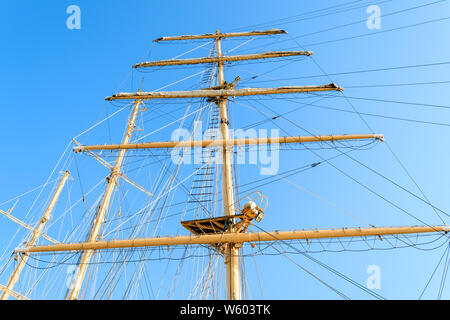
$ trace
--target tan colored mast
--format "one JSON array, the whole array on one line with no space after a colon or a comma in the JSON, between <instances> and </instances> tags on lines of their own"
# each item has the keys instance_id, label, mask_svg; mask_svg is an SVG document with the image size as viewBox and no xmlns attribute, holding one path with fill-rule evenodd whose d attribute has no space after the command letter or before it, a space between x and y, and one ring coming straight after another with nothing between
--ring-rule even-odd
<instances>
[{"instance_id":1,"label":"tan colored mast","mask_svg":"<svg viewBox=\"0 0 450 320\"><path fill-rule=\"evenodd\" d=\"M72 148L76 152L88 152L91 150L110 150L133 149L173 148L185 148L215 146L226 146L249 145L272 144L301 143L349 140L360 140L365 139L384 140L384 136L381 134L350 134L348 135L334 135L312 136L292 136L278 137L256 138L225 139L213 140L197 140L177 141L151 142L124 144L102 145L80 146Z\"/></svg>"},{"instance_id":2,"label":"tan colored mast","mask_svg":"<svg viewBox=\"0 0 450 320\"><path fill-rule=\"evenodd\" d=\"M6 286L0 285L0 291L5 290L9 292L9 294L18 300L30 300L29 298L23 295L12 290L8 290Z\"/></svg>"},{"instance_id":3,"label":"tan colored mast","mask_svg":"<svg viewBox=\"0 0 450 320\"><path fill-rule=\"evenodd\" d=\"M112 195L117 181L120 176L121 167L126 153L126 149L122 149L119 153L114 167L111 171L103 198L96 214L92 229L89 236L89 242L96 242L98 239L105 214L109 206ZM74 282L72 286L68 291L66 297L67 299L72 300L77 299L91 258L94 252L93 250L84 251L79 261L78 267ZM123 144L128 144L134 129L135 123L139 109L142 100L136 100L134 103L124 138L123 139Z\"/></svg>"},{"instance_id":4,"label":"tan colored mast","mask_svg":"<svg viewBox=\"0 0 450 320\"><path fill-rule=\"evenodd\" d=\"M175 236L171 237L143 238L77 243L71 243L20 248L14 251L21 253L46 252L104 249L129 248L159 246L191 245L200 244L229 243L238 243L268 241L285 240L305 240L331 238L357 237L423 233L442 232L446 233L450 231L450 226L407 226L405 227L387 227L365 228L350 228L328 229L307 230L262 232L256 233L235 233L229 232L220 234L204 235Z\"/></svg>"},{"instance_id":5,"label":"tan colored mast","mask_svg":"<svg viewBox=\"0 0 450 320\"><path fill-rule=\"evenodd\" d=\"M257 54L252 54L231 56L227 56L207 57L203 58L181 59L164 60L148 62L144 62L134 65L133 64L133 68L137 68L157 66L188 65L197 64L202 64L223 62L240 61L272 58L279 57L302 56L310 56L314 53L311 51L274 51L272 52L268 52Z\"/></svg>"},{"instance_id":6,"label":"tan colored mast","mask_svg":"<svg viewBox=\"0 0 450 320\"><path fill-rule=\"evenodd\" d=\"M186 91L154 92L119 93L113 95L105 98L105 100L110 101L124 99L156 99L179 98L197 98L220 97L249 96L254 95L286 94L289 93L302 93L328 91L341 91L344 89L333 83L324 85L298 86L288 86L272 88L256 88L228 89L209 89Z\"/></svg>"},{"instance_id":7,"label":"tan colored mast","mask_svg":"<svg viewBox=\"0 0 450 320\"><path fill-rule=\"evenodd\" d=\"M133 181L125 175L122 173L120 173L120 177L125 181L139 190L143 192L152 197L153 197L153 194L149 192L144 188ZM103 159L98 155L92 152L87 150L88 154L98 161L100 163L105 167L111 170L113 169L113 166ZM79 142L74 139L72 139L78 146L82 146Z\"/></svg>"},{"instance_id":8,"label":"tan colored mast","mask_svg":"<svg viewBox=\"0 0 450 320\"><path fill-rule=\"evenodd\" d=\"M233 37L246 37L250 36L269 35L283 34L287 34L287 32L283 30L277 29L268 29L270 30L260 31L243 32L235 33L217 33L213 34L195 35L172 36L168 37L163 37L153 40L155 42L165 41L182 40L208 39L217 39Z\"/></svg>"},{"instance_id":9,"label":"tan colored mast","mask_svg":"<svg viewBox=\"0 0 450 320\"><path fill-rule=\"evenodd\" d=\"M42 216L36 229L32 233L28 241L27 240L27 245L32 246L34 245L39 237L42 233L44 226L49 219L62 190L67 179L69 175L69 171L66 171L61 179L57 188L47 208ZM23 269L29 257L27 253L19 257L20 260L10 277L8 283L3 290L0 300L7 300L10 295L14 293L13 289L18 280Z\"/></svg>"},{"instance_id":10,"label":"tan colored mast","mask_svg":"<svg viewBox=\"0 0 450 320\"><path fill-rule=\"evenodd\" d=\"M222 196L224 208L224 213L226 216L230 216L234 215L234 209L233 205L234 201L231 165L230 147L228 146L229 132L229 121L227 107L227 98L221 97L218 102L219 110L220 129L223 142L222 155ZM241 279L239 265L239 244L227 243L225 247L224 255L227 278L227 295L229 300L241 300L241 295L240 285ZM219 59L218 64L218 86L220 87L225 85L223 69L223 64L224 62ZM216 45L217 57L222 57L221 44L221 37L216 38ZM220 34L218 30L215 34ZM234 232L234 230L229 231Z\"/></svg>"},{"instance_id":11,"label":"tan colored mast","mask_svg":"<svg viewBox=\"0 0 450 320\"><path fill-rule=\"evenodd\" d=\"M36 229L29 225L25 223L19 219L11 215L10 210L6 211L6 212L0 209L0 213L2 214L9 219L14 222L31 231L36 232ZM41 233L40 235L47 240L53 243L58 243L58 241L46 235Z\"/></svg>"}]
</instances>

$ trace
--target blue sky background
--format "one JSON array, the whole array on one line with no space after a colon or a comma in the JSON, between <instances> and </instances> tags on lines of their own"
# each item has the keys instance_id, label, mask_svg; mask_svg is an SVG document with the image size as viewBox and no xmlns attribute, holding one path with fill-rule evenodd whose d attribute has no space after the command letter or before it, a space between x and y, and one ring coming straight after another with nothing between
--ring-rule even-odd
<instances>
[{"instance_id":1,"label":"blue sky background","mask_svg":"<svg viewBox=\"0 0 450 320\"><path fill-rule=\"evenodd\" d=\"M315 55L286 65L286 61L238 66L226 69L226 78L230 81L239 74L245 81L255 73L269 73L252 81L242 82L242 86L262 86L322 84L331 82L327 76L280 81L269 80L329 73L332 81L345 88L343 97L321 100L318 105L363 113L423 121L422 123L364 115L364 119L375 132L384 134L388 145L381 143L365 151L356 151L352 156L421 197L421 193L389 150L389 146L432 203L445 212L450 212L448 197L450 174L448 170L450 115L449 105L449 83L418 84L449 81L450 64L340 75L331 74L353 71L450 62L449 44L446 40L450 25L450 6L448 1L353 1L352 10L315 17L301 14L336 5L336 1L138 1L3 1L0 12L0 34L2 42L0 53L1 122L0 203L44 183L70 140L118 108L104 101L104 97L120 91L135 91L144 75L137 72L130 73L131 65L144 60L168 59L200 44L152 44L153 39L167 35L194 34L276 28L285 29L290 33L265 40L257 39L237 50L232 54L280 50L313 50ZM329 165L324 164L288 179L376 226L430 224L442 224L441 220L429 206L347 158L340 157L332 163L413 215L416 219L369 192ZM435 250L404 249L360 252L322 253L313 256L364 285L368 276L366 270L369 265L380 265L382 289L375 292L389 299L417 299L421 293L447 246L443 237L428 248L443 244ZM259 189L270 198L270 203L261 227L267 230L359 226L364 224L285 182L277 182ZM264 289L262 296L251 257L246 266L248 282L254 298L291 299L335 299L336 295L282 256L257 256L258 273ZM369 129L357 114L307 106L289 115L290 119L319 134L370 133ZM371 297L297 254L289 256L355 300ZM146 74L142 89L151 91L201 70L184 69L177 72L172 70ZM127 114L90 135L83 143L105 143L120 140ZM233 126L239 128L264 118L244 106L248 102L236 100L230 108ZM280 158L280 165L285 171L317 161L317 157L305 150L288 152ZM81 30L68 30L66 8L72 3L81 7ZM380 30L368 30L366 7L378 3L382 13ZM0 244L10 249L15 247L7 242L17 229L10 221L0 217ZM247 165L238 169L240 184L260 178L257 167ZM263 104L281 113L296 108L296 103L282 100L263 100ZM441 264L424 295L428 299L436 299L443 271ZM279 124L291 135L306 135L304 131L280 119ZM419 105L367 101L350 97L413 102ZM208 54L209 46L186 55L197 58ZM82 172L90 184L91 174L98 166L93 165ZM233 49L241 41L224 41L224 50ZM16 215L32 223L37 219L15 210ZM189 89L188 84L180 83L168 89ZM417 84L403 86L357 87L388 84ZM426 4L430 5L392 15L388 14ZM317 151L326 158L337 152ZM150 128L154 129L166 122L152 122ZM334 27L357 21L364 21L340 28ZM442 298L450 298L448 289L443 291ZM274 124L268 123L260 127L275 128ZM0 278L2 284L7 281L4 273ZM9 209L9 204L0 205L3 210ZM449 217L441 214L443 221L448 222ZM306 35L329 28L329 31ZM160 234L169 235L170 228ZM286 20L278 19L300 15Z\"/></svg>"}]
</instances>

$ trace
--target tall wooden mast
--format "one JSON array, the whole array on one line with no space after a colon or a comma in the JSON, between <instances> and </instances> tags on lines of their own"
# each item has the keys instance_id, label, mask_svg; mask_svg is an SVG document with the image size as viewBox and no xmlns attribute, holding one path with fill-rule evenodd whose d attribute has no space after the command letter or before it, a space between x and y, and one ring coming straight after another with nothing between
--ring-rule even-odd
<instances>
[{"instance_id":1,"label":"tall wooden mast","mask_svg":"<svg viewBox=\"0 0 450 320\"><path fill-rule=\"evenodd\" d=\"M165 246L188 245L228 243L239 243L293 240L306 240L319 239L342 238L364 237L373 236L381 237L385 235L419 234L420 233L436 233L447 234L450 230L450 226L445 225L431 226L415 226L393 227L351 228L301 230L240 233L224 233L200 235L161 237L128 239L91 242L65 243L50 245L21 248L17 248L14 252L23 253L54 252L80 250L93 250L124 248L152 247Z\"/></svg>"},{"instance_id":2,"label":"tall wooden mast","mask_svg":"<svg viewBox=\"0 0 450 320\"><path fill-rule=\"evenodd\" d=\"M59 197L62 190L67 180L69 175L69 171L66 171L60 181L57 188L50 201L50 202L42 216L36 229L34 229L27 243L28 246L34 246L39 237L42 233L44 227L46 223L50 218L53 210ZM7 300L10 295L14 294L13 290L28 259L29 255L25 253L19 257L19 262L10 277L8 283L5 288L2 289L2 295L0 296L0 300Z\"/></svg>"},{"instance_id":3,"label":"tall wooden mast","mask_svg":"<svg viewBox=\"0 0 450 320\"><path fill-rule=\"evenodd\" d=\"M122 176L121 169L127 149L175 148L192 148L210 146L222 148L222 193L224 218L231 221L237 219L233 190L232 167L232 152L235 145L301 143L344 140L363 140L370 139L383 141L383 135L377 134L330 135L318 136L300 136L272 138L230 139L229 134L229 122L227 104L229 97L334 91L339 91L343 89L333 83L313 86L294 86L270 88L246 88L234 89L235 83L228 84L224 78L224 63L238 61L293 56L308 56L313 53L308 51L270 52L259 54L228 56L222 54L222 39L231 37L254 36L284 34L284 30L270 29L272 30L234 33L215 33L200 35L192 35L158 38L155 42L177 40L214 39L217 53L215 57L156 61L136 64L133 68L141 68L159 66L187 65L208 63L217 65L217 86L200 90L160 92L140 92L118 93L106 98L107 101L126 99L134 101L125 136L121 144L100 145L86 146L79 144L72 150L76 152L87 152L105 165L94 150L118 150L119 153L114 166L106 165L111 171L106 189L101 202L97 209L92 228L89 233L87 242L77 243L65 243L43 246L36 246L30 241L25 248L17 248L16 252L26 255L37 252L48 252L81 250L82 254L79 260L79 265L72 288L66 294L66 299L77 299L92 256L96 250L119 248L206 244L213 246L222 245L227 275L227 299L241 299L241 272L239 266L239 257L240 249L244 243L263 241L275 241L299 239L312 239L375 236L433 232L446 233L450 231L450 226L424 226L356 228L264 232L256 233L239 231L232 222L230 227L208 234L197 234L186 236L159 237L135 239L116 239L105 241L101 239L101 230L104 218L111 201L112 195L118 178ZM129 143L141 101L149 99L182 99L184 98L209 98L218 105L221 139L212 140L170 141Z\"/></svg>"},{"instance_id":4,"label":"tall wooden mast","mask_svg":"<svg viewBox=\"0 0 450 320\"><path fill-rule=\"evenodd\" d=\"M224 142L222 149L222 196L225 216L232 216L234 213L234 200L230 150L233 147L228 145L229 133L229 122L227 106L227 97L221 97L218 102L220 127L221 135ZM239 259L239 244L229 243L226 246L224 254L227 277L227 295L229 300L241 300ZM223 69L223 61L218 61L218 86L221 87L225 85ZM219 36L216 40L216 45L217 57L222 57L221 43L221 39ZM221 34L217 30L216 34ZM229 230L232 232L235 230Z\"/></svg>"},{"instance_id":5,"label":"tall wooden mast","mask_svg":"<svg viewBox=\"0 0 450 320\"><path fill-rule=\"evenodd\" d=\"M96 215L94 219L93 225L88 238L88 242L94 242L98 240L105 215L110 204L111 198L117 182L121 174L120 173L125 154L127 150L120 150L114 166L111 170L111 173L107 179L108 183L100 205L97 209ZM67 299L72 300L77 299L91 258L95 250L87 250L83 252L78 264L78 267L75 275L74 282L67 292L66 297ZM131 113L123 140L125 144L129 143L132 133L133 133L136 120L140 105L142 100L139 99L134 102Z\"/></svg>"}]
</instances>

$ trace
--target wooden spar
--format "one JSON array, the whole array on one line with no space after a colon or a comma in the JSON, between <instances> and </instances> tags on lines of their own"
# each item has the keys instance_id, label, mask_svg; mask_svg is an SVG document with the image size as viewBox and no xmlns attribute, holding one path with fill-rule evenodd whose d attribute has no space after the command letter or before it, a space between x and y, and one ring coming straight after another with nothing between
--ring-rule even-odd
<instances>
[{"instance_id":1,"label":"wooden spar","mask_svg":"<svg viewBox=\"0 0 450 320\"><path fill-rule=\"evenodd\" d=\"M103 225L105 214L109 206L116 183L120 175L122 165L126 152L125 148L119 152L118 157L109 177L107 186L101 202L99 206L93 222L93 225L88 238L88 241L93 243L97 241L100 234L101 225ZM91 258L93 254L93 250L84 251L80 259L74 281L72 287L67 291L66 298L70 300L78 299L79 293ZM140 104L141 104L142 100L135 100L128 123L125 135L123 139L123 143L126 144L130 141L134 128Z\"/></svg>"},{"instance_id":2,"label":"wooden spar","mask_svg":"<svg viewBox=\"0 0 450 320\"><path fill-rule=\"evenodd\" d=\"M2 214L9 219L14 222L31 231L36 232L36 229L29 225L25 223L19 219L15 217L10 214L9 210L6 212L0 209L0 213ZM40 235L47 240L53 243L58 243L58 241L46 235L41 233Z\"/></svg>"},{"instance_id":3,"label":"wooden spar","mask_svg":"<svg viewBox=\"0 0 450 320\"><path fill-rule=\"evenodd\" d=\"M201 58L183 59L161 60L159 61L143 62L132 66L134 68L148 67L157 66L189 65L196 64L218 63L222 61L222 63L234 61L240 61L273 58L278 57L301 56L310 56L314 53L311 51L274 51L272 52L268 52L257 54L238 55L232 56L227 56L207 57Z\"/></svg>"},{"instance_id":4,"label":"wooden spar","mask_svg":"<svg viewBox=\"0 0 450 320\"><path fill-rule=\"evenodd\" d=\"M177 141L155 142L134 143L124 144L102 145L80 146L72 148L76 152L83 152L93 150L111 150L134 149L172 148L189 148L196 147L219 146L235 146L239 145L272 144L301 143L347 140L374 139L383 141L384 137L382 134L351 134L347 135L335 135L313 136L293 136L277 137L255 138L225 139L211 140L193 140Z\"/></svg>"},{"instance_id":5,"label":"wooden spar","mask_svg":"<svg viewBox=\"0 0 450 320\"><path fill-rule=\"evenodd\" d=\"M155 99L178 98L197 98L220 97L230 97L241 96L262 95L297 93L319 92L324 91L341 91L344 89L333 83L323 85L301 86L290 86L271 88L256 88L228 89L211 90L209 89L186 91L156 92L117 93L104 99L110 101L124 99Z\"/></svg>"},{"instance_id":6,"label":"wooden spar","mask_svg":"<svg viewBox=\"0 0 450 320\"><path fill-rule=\"evenodd\" d=\"M75 243L70 243L20 248L16 249L15 252L24 253L74 251L127 248L165 246L206 244L223 243L236 243L287 240L335 238L374 236L439 232L450 232L450 226L409 226L405 227L392 227L358 228L323 229L313 230L279 231L252 233L235 233L231 232L209 235L198 235L131 239Z\"/></svg>"},{"instance_id":7,"label":"wooden spar","mask_svg":"<svg viewBox=\"0 0 450 320\"><path fill-rule=\"evenodd\" d=\"M231 154L232 148L228 145L229 137L229 120L227 108L227 98L221 97L217 102L219 107L220 129L223 143L222 146L222 193L225 216L230 216L234 214L234 203L233 184L231 166ZM241 300L241 289L240 291L241 278L239 262L239 245L233 243L229 243L225 245L224 256L224 260L227 277L227 296L229 300ZM225 85L223 65L225 61L222 61L221 38L217 38L216 43L217 58L218 58L217 64L218 76L217 74L218 86L220 87ZM236 232L232 226L230 232ZM215 34L219 34L218 30Z\"/></svg>"},{"instance_id":8,"label":"wooden spar","mask_svg":"<svg viewBox=\"0 0 450 320\"><path fill-rule=\"evenodd\" d=\"M283 30L277 29L268 29L270 30L260 31L243 32L235 33L220 33L197 35L191 35L175 36L163 37L153 40L155 42L165 41L180 40L184 40L207 39L217 39L233 37L240 37L253 36L266 35L287 34L287 32Z\"/></svg>"},{"instance_id":9,"label":"wooden spar","mask_svg":"<svg viewBox=\"0 0 450 320\"><path fill-rule=\"evenodd\" d=\"M125 181L139 190L143 192L152 197L154 196L153 194L149 192L144 188L136 183L132 180L122 173L120 173L120 177ZM89 155L95 159L101 164L105 167L111 170L113 170L114 167L107 162L98 155L90 151L87 151ZM82 146L79 142L74 139L72 139L78 146Z\"/></svg>"},{"instance_id":10,"label":"wooden spar","mask_svg":"<svg viewBox=\"0 0 450 320\"><path fill-rule=\"evenodd\" d=\"M33 246L36 242L39 237L42 233L44 226L49 219L58 199L66 181L67 181L69 175L69 171L66 171L61 179L55 192L52 197L50 202L48 206L43 214L37 227L32 233L27 243L28 245ZM0 296L0 300L7 300L14 288L27 261L29 256L25 254L19 257L19 262L16 267L12 273L4 290L2 290L2 295Z\"/></svg>"},{"instance_id":11,"label":"wooden spar","mask_svg":"<svg viewBox=\"0 0 450 320\"><path fill-rule=\"evenodd\" d=\"M6 286L0 285L0 291L8 291L10 295L17 299L18 300L30 300L29 298L19 293L12 290L8 290Z\"/></svg>"}]
</instances>

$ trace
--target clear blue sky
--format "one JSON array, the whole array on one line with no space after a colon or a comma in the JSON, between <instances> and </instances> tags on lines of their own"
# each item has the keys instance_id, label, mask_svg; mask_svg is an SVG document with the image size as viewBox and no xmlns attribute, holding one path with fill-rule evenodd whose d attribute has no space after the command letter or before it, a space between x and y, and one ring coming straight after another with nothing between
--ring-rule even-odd
<instances>
[{"instance_id":1,"label":"clear blue sky","mask_svg":"<svg viewBox=\"0 0 450 320\"><path fill-rule=\"evenodd\" d=\"M274 28L286 29L290 35L264 40L255 40L236 50L235 54L276 50L313 50L313 60L308 58L286 65L285 61L257 65L245 64L226 70L226 77L230 82L237 74L246 80L255 73L268 73L242 85L254 86L324 84L332 81L345 88L347 99L339 98L321 100L318 105L350 111L345 112L309 106L290 114L289 119L317 133L371 133L358 114L352 113L354 107L375 132L384 134L388 145L381 143L370 149L351 153L355 158L423 198L420 192L389 150L389 146L432 203L445 212L450 212L448 197L450 174L448 167L450 132L450 109L438 106L449 106L449 83L429 83L449 81L450 46L447 40L450 19L431 21L450 17L449 1L354 1L338 1L347 4L346 10L332 9L329 14L302 14L336 5L336 1L137 1L3 1L0 12L0 33L2 44L0 52L1 87L0 130L2 149L0 160L0 203L44 183L71 138L118 109L104 101L104 97L120 91L137 90L143 74L135 72L130 75L131 65L145 60L168 59L202 43L174 45L151 44L153 39L167 35L211 33L218 29L224 32ZM288 179L376 226L423 224L418 219L428 224L443 224L432 208L348 158L339 157L332 163L413 215L416 219L368 191L326 163ZM374 290L388 299L417 299L446 248L446 244L434 250L405 249L359 252L317 253L315 257L364 285L368 276L366 267L377 264L381 269L381 290ZM277 182L259 189L270 198L266 217L260 225L264 230L356 226L368 226L285 182ZM336 294L312 278L283 256L257 256L256 260L265 298L334 299ZM301 256L290 254L293 259L354 299L363 299L371 297ZM173 71L146 74L142 89L153 90L201 70L187 69L177 73ZM105 143L119 140L124 128L125 114L85 140L79 139L84 143ZM312 153L304 151L288 151L280 160L283 171L318 161ZM264 119L238 103L247 104L237 99L231 108L234 128ZM18 228L4 217L0 217L0 247L13 248L18 244L8 242ZM246 260L247 278L252 298L262 298L252 257ZM368 30L366 7L377 3L381 9L381 30ZM73 3L81 8L81 30L68 30L66 8ZM83 157L87 165L83 172L87 189L94 184L93 171L101 170L94 160ZM296 108L297 104L282 100L263 100L265 105L281 113ZM423 297L436 299L442 275L442 263ZM257 167L245 166L240 172L240 184L261 178ZM16 208L15 214L30 223L35 223L40 211L27 217L24 210L33 203L31 197ZM441 64L370 72L332 75L336 73L437 63ZM305 135L305 131L281 120L278 124L291 134ZM263 82L267 80L318 75L327 72L330 76ZM354 97L415 103L423 105L393 103L358 99ZM204 48L186 55L190 57L202 57L209 52ZM226 51L242 42L231 40L223 44ZM148 132L168 122L162 120L151 124ZM191 89L184 82L167 89ZM325 150L319 151L325 158L338 154ZM430 248L446 242L444 238L425 247ZM430 5L394 14L388 14L426 4ZM160 230L160 235L170 234L171 228ZM273 122L259 127L275 128ZM1 284L7 280L5 273L0 276ZM179 217L167 221L178 225ZM448 290L444 290L443 298L450 298ZM399 86L383 86L390 84L412 84ZM405 121L398 118L416 120L420 122ZM0 206L5 211L10 203ZM450 218L441 214L446 223ZM57 230L48 232L56 237Z\"/></svg>"}]
</instances>

